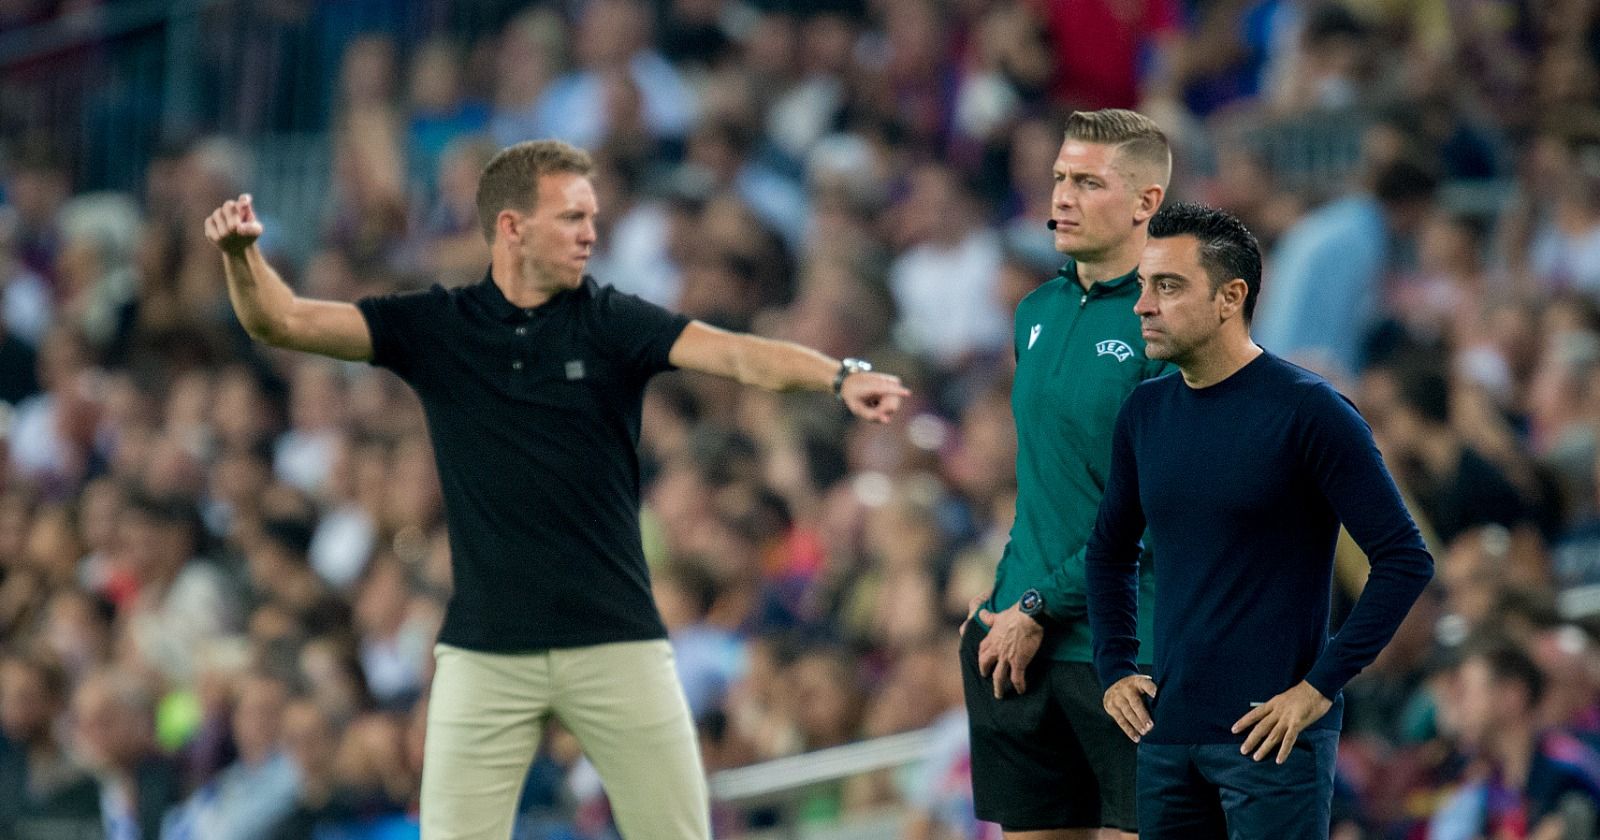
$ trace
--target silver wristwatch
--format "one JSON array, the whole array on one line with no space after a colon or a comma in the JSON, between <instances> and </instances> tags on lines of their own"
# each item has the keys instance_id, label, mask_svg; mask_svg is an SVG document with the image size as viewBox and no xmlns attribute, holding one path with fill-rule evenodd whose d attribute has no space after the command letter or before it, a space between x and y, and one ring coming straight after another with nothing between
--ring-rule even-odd
<instances>
[{"instance_id":1,"label":"silver wristwatch","mask_svg":"<svg viewBox=\"0 0 1600 840\"><path fill-rule=\"evenodd\" d=\"M840 366L833 381L832 389L835 396L842 399L842 387L845 380L850 374L868 372L873 369L870 363L860 359L846 358L841 361Z\"/></svg>"}]
</instances>

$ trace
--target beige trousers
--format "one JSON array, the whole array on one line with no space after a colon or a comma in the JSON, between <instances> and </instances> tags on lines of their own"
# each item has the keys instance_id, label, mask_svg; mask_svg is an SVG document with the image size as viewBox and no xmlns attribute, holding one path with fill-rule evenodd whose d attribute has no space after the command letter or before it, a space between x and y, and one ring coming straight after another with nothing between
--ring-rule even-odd
<instances>
[{"instance_id":1,"label":"beige trousers","mask_svg":"<svg viewBox=\"0 0 1600 840\"><path fill-rule=\"evenodd\" d=\"M508 840L517 801L548 716L554 715L576 737L600 776L624 840L710 840L708 792L693 724L666 640L653 640L509 655L475 652L442 644L435 646L436 668L428 711L421 798L421 840Z\"/></svg>"}]
</instances>

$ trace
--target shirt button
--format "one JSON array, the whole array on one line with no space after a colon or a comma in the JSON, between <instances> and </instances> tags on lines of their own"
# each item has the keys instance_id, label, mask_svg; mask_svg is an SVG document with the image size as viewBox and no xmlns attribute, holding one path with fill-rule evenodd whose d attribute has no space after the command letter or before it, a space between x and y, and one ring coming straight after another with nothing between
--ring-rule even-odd
<instances>
[{"instance_id":1,"label":"shirt button","mask_svg":"<svg viewBox=\"0 0 1600 840\"><path fill-rule=\"evenodd\" d=\"M524 326L520 326L515 329L515 334L520 336L526 335L528 329Z\"/></svg>"},{"instance_id":2,"label":"shirt button","mask_svg":"<svg viewBox=\"0 0 1600 840\"><path fill-rule=\"evenodd\" d=\"M523 363L520 359L512 362L512 369L519 371L523 369Z\"/></svg>"},{"instance_id":3,"label":"shirt button","mask_svg":"<svg viewBox=\"0 0 1600 840\"><path fill-rule=\"evenodd\" d=\"M534 310L530 308L531 309L525 309L524 312L527 317L532 317L534 314Z\"/></svg>"}]
</instances>

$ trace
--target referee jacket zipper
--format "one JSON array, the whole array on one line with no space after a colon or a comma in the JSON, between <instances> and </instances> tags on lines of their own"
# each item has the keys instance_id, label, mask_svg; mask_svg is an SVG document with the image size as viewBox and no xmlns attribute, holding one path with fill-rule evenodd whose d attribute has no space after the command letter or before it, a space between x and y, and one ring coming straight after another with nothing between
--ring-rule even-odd
<instances>
[{"instance_id":1,"label":"referee jacket zipper","mask_svg":"<svg viewBox=\"0 0 1600 840\"><path fill-rule=\"evenodd\" d=\"M1067 328L1067 332L1063 338L1060 351L1056 356L1051 367L1051 378L1053 379L1059 374L1064 363L1071 350L1071 343L1077 327L1083 316L1090 296L1088 291L1082 289L1075 279L1068 281L1073 283L1080 295L1080 299L1078 307L1072 311L1072 318Z\"/></svg>"}]
</instances>

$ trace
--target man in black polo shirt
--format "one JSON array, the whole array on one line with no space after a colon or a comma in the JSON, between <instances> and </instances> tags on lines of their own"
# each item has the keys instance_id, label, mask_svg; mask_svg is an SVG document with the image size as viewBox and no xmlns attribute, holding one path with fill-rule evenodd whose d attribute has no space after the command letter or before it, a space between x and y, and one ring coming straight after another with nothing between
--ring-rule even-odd
<instances>
[{"instance_id":1,"label":"man in black polo shirt","mask_svg":"<svg viewBox=\"0 0 1600 840\"><path fill-rule=\"evenodd\" d=\"M539 140L506 148L487 165L479 181L478 210L493 255L488 275L475 286L366 298L356 304L299 299L266 262L254 242L263 232L248 195L225 203L206 220L207 234L223 253L231 300L246 331L263 343L389 367L417 391L425 410L445 498L455 588L440 635L429 712L421 801L423 839L509 837L518 795L546 717L556 716L578 737L605 784L620 830L626 838L710 838L706 789L692 724L648 582L638 525L639 471L636 454L644 386L652 375L678 366L776 390L831 388L857 416L886 423L908 393L896 378L797 345L718 330L599 284L583 273L595 239L596 203L588 154L560 142Z\"/></svg>"}]
</instances>

